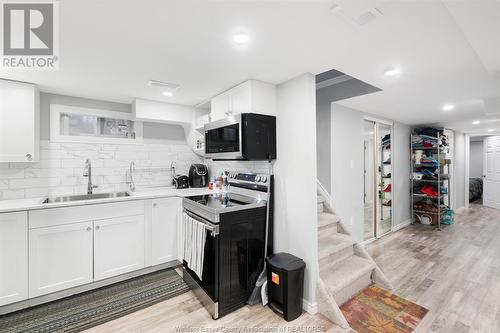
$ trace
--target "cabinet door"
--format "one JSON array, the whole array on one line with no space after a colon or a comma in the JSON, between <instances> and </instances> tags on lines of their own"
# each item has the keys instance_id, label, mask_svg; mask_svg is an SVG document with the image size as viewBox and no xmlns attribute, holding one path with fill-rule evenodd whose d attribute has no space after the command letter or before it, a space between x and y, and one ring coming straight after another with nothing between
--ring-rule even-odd
<instances>
[{"instance_id":1,"label":"cabinet door","mask_svg":"<svg viewBox=\"0 0 500 333\"><path fill-rule=\"evenodd\" d=\"M34 297L69 288L88 283L93 282L92 221L79 223L34 229L29 230L29 298Z\"/></svg>"},{"instance_id":2,"label":"cabinet door","mask_svg":"<svg viewBox=\"0 0 500 333\"><path fill-rule=\"evenodd\" d=\"M2 80L0 80L0 162L38 162L39 140L39 93L36 87L31 84Z\"/></svg>"},{"instance_id":3,"label":"cabinet door","mask_svg":"<svg viewBox=\"0 0 500 333\"><path fill-rule=\"evenodd\" d=\"M155 265L168 262L177 259L177 242L178 220L179 216L178 212L179 202L178 198L173 197L154 200L152 202L152 264Z\"/></svg>"},{"instance_id":4,"label":"cabinet door","mask_svg":"<svg viewBox=\"0 0 500 333\"><path fill-rule=\"evenodd\" d=\"M237 114L244 113L252 112L252 96L251 81L247 81L233 88L229 91L231 100L231 105L230 114L233 115Z\"/></svg>"},{"instance_id":5,"label":"cabinet door","mask_svg":"<svg viewBox=\"0 0 500 333\"><path fill-rule=\"evenodd\" d=\"M226 118L230 114L231 110L231 99L230 94L227 92L219 95L211 99L211 121L214 121Z\"/></svg>"},{"instance_id":6,"label":"cabinet door","mask_svg":"<svg viewBox=\"0 0 500 333\"><path fill-rule=\"evenodd\" d=\"M8 213L0 214L0 306L26 299L28 295L28 243L27 212L18 212L14 213Z\"/></svg>"},{"instance_id":7,"label":"cabinet door","mask_svg":"<svg viewBox=\"0 0 500 333\"><path fill-rule=\"evenodd\" d=\"M94 221L94 276L95 280L103 279L144 268L145 262L144 215L138 215L136 216L128 216Z\"/></svg>"}]
</instances>

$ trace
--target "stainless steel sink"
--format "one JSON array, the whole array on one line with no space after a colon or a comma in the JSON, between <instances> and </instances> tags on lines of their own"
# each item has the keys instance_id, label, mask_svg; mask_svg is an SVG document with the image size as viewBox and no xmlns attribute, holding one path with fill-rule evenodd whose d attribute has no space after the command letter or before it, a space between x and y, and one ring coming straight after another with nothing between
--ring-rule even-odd
<instances>
[{"instance_id":1,"label":"stainless steel sink","mask_svg":"<svg viewBox=\"0 0 500 333\"><path fill-rule=\"evenodd\" d=\"M111 193L98 193L94 194L76 195L64 196L48 198L41 203L51 203L66 202L81 201L99 199L115 198L122 197L127 197L131 195L127 192L115 192Z\"/></svg>"}]
</instances>

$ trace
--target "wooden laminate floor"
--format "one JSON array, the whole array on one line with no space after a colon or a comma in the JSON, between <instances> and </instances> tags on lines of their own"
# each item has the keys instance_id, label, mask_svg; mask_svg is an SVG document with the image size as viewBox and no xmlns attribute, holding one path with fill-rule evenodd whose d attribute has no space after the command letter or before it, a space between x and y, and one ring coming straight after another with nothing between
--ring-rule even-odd
<instances>
[{"instance_id":1,"label":"wooden laminate floor","mask_svg":"<svg viewBox=\"0 0 500 333\"><path fill-rule=\"evenodd\" d=\"M439 231L427 226L411 226L383 238L369 245L367 249L394 284L396 293L431 310L417 328L415 332L492 333L500 333L500 211L473 204L471 211L456 216L456 224ZM291 332L317 332L325 330L332 332L346 332L319 315L312 316L306 313L295 321L288 323L273 313L270 309L259 306L247 306L214 322L192 293L189 292L179 296L88 330L93 333L112 332Z\"/></svg>"},{"instance_id":2,"label":"wooden laminate floor","mask_svg":"<svg viewBox=\"0 0 500 333\"><path fill-rule=\"evenodd\" d=\"M415 332L447 332L460 333L467 332L500 333L500 211L473 204L471 210L456 216L456 224L439 231L427 226L417 225L408 227L370 244L367 249L394 285L396 293L431 310L417 328Z\"/></svg>"}]
</instances>

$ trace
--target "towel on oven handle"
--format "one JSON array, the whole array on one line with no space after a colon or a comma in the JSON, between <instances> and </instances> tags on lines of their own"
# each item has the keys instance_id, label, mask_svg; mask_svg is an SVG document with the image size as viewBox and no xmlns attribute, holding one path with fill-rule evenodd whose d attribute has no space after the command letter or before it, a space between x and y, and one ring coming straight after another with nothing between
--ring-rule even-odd
<instances>
[{"instance_id":1,"label":"towel on oven handle","mask_svg":"<svg viewBox=\"0 0 500 333\"><path fill-rule=\"evenodd\" d=\"M203 267L205 243L206 243L206 233L207 229L206 224L193 218L184 212L184 259L189 269L190 269L197 275L200 280L202 280Z\"/></svg>"}]
</instances>

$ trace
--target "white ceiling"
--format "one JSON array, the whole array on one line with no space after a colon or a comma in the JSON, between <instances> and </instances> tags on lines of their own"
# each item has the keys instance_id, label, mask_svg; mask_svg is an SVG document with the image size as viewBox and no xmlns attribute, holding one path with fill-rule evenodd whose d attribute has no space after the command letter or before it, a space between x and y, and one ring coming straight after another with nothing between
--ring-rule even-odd
<instances>
[{"instance_id":1,"label":"white ceiling","mask_svg":"<svg viewBox=\"0 0 500 333\"><path fill-rule=\"evenodd\" d=\"M432 123L450 124L463 131L486 130L469 124L472 119L484 119L484 99L500 98L500 3L496 1L376 1L384 15L361 27L341 14L353 11L331 10L333 1L195 1L69 0L60 2L60 71L0 71L0 77L37 83L44 91L83 97L130 103L136 97L167 101L180 104L195 105L250 77L277 84L305 72L319 73L332 69L336 69L382 89L384 91L343 101L344 105L411 124ZM163 97L159 88L149 87L146 83L151 79L179 83L181 87L172 98ZM246 31L251 37L249 45L235 45L231 40L233 33ZM400 77L385 77L382 72L390 66L399 66L402 72ZM445 103L457 104L456 110L447 114L439 109ZM495 121L486 124L500 129L500 114L487 116ZM355 0L363 8L373 7L375 0ZM338 4L347 8L353 0L336 0Z\"/></svg>"}]
</instances>

